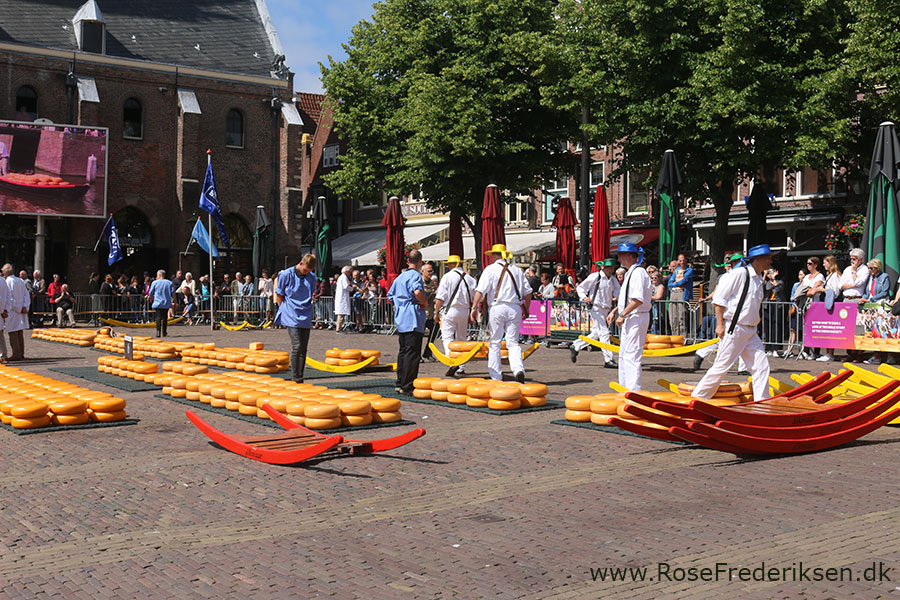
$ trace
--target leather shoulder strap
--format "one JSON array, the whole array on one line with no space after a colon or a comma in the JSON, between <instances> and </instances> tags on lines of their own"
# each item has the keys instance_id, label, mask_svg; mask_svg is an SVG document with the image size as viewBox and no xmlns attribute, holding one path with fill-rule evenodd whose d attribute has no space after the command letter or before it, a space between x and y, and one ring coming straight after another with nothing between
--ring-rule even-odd
<instances>
[{"instance_id":1,"label":"leather shoulder strap","mask_svg":"<svg viewBox=\"0 0 900 600\"><path fill-rule=\"evenodd\" d=\"M741 295L728 331L729 334L733 334L738 322L741 311L745 303L748 294L751 274L750 274L749 267L745 267L746 275L742 289Z\"/></svg>"}]
</instances>

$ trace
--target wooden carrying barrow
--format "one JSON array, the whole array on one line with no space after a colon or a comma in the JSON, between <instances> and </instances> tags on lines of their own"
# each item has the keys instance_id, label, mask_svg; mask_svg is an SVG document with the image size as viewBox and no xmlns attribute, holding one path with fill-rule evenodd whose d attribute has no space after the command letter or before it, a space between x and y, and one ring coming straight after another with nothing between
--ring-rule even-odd
<instances>
[{"instance_id":1,"label":"wooden carrying barrow","mask_svg":"<svg viewBox=\"0 0 900 600\"><path fill-rule=\"evenodd\" d=\"M286 465L295 464L326 453L335 454L364 454L380 452L397 448L413 441L425 435L425 429L419 428L398 436L379 440L365 441L345 439L340 435L325 435L316 431L300 426L266 404L263 408L273 420L285 429L284 433L259 436L248 436L227 434L218 430L203 420L191 410L186 411L187 418L210 439L227 450L248 458L271 464Z\"/></svg>"}]
</instances>

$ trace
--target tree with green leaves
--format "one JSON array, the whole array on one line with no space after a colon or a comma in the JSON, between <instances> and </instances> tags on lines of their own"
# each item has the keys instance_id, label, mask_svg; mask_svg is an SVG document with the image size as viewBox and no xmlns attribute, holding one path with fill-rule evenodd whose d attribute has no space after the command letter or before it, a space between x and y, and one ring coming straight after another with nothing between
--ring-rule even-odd
<instances>
[{"instance_id":1,"label":"tree with green leaves","mask_svg":"<svg viewBox=\"0 0 900 600\"><path fill-rule=\"evenodd\" d=\"M604 0L559 0L556 46L548 51L569 60L571 76L545 87L545 102L562 107L588 101L593 119L589 134L600 142L620 144L623 155L612 176L650 166L655 171L666 148L674 149L681 166L683 194L696 203L710 201L717 209L710 254L715 260L723 256L728 221L737 182L747 176L761 179L776 166L825 166L839 154L848 124L846 95L841 106L834 89L822 89L834 71L848 19L844 0Z\"/></svg>"},{"instance_id":2,"label":"tree with green leaves","mask_svg":"<svg viewBox=\"0 0 900 600\"><path fill-rule=\"evenodd\" d=\"M557 152L560 142L576 134L579 115L542 102L540 73L552 71L553 59L547 65L545 47L556 28L552 4L546 0L387 0L375 4L373 19L357 24L344 48L348 57L340 62L331 59L322 69L324 86L333 106L336 129L350 144L340 170L326 177L329 184L344 196L378 198L384 192L405 195L420 189L430 209L461 215L479 241L481 203L487 183L514 193L529 193L540 186L541 177L561 167L572 169L566 154Z\"/></svg>"}]
</instances>

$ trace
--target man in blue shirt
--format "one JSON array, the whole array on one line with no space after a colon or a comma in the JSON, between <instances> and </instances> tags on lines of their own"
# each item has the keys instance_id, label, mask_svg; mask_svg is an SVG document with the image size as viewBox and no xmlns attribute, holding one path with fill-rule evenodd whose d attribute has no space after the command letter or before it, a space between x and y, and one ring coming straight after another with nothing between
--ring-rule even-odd
<instances>
[{"instance_id":1,"label":"man in blue shirt","mask_svg":"<svg viewBox=\"0 0 900 600\"><path fill-rule=\"evenodd\" d=\"M293 382L302 383L312 320L313 306L313 296L318 282L314 273L317 263L316 256L306 253L295 267L285 269L277 275L274 288L274 299L278 309L273 323L287 328L291 342L291 369Z\"/></svg>"},{"instance_id":2,"label":"man in blue shirt","mask_svg":"<svg viewBox=\"0 0 900 600\"><path fill-rule=\"evenodd\" d=\"M687 265L685 254L679 254L675 268L668 281L668 312L672 335L686 335L687 331L686 322L686 303L692 300L693 286L693 269Z\"/></svg>"},{"instance_id":3,"label":"man in blue shirt","mask_svg":"<svg viewBox=\"0 0 900 600\"><path fill-rule=\"evenodd\" d=\"M388 298L394 305L395 322L399 336L399 351L397 359L397 392L412 394L414 381L418 374L422 343L426 320L425 309L427 305L422 277L420 271L422 264L422 253L414 249L409 252L407 260L408 268L395 279L388 293Z\"/></svg>"},{"instance_id":4,"label":"man in blue shirt","mask_svg":"<svg viewBox=\"0 0 900 600\"><path fill-rule=\"evenodd\" d=\"M151 307L155 310L156 320L157 337L162 337L167 336L167 330L168 312L172 305L172 299L174 292L174 286L170 280L166 279L166 272L158 269L156 279L151 285L148 293L151 301Z\"/></svg>"}]
</instances>

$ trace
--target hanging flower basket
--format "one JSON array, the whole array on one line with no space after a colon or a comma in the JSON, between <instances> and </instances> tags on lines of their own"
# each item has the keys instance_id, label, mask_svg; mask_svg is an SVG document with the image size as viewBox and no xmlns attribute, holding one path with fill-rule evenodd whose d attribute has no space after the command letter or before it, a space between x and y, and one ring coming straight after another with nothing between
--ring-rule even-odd
<instances>
[{"instance_id":1,"label":"hanging flower basket","mask_svg":"<svg viewBox=\"0 0 900 600\"><path fill-rule=\"evenodd\" d=\"M381 266L385 264L386 256L386 243L378 250L377 257L378 262ZM404 248L404 264L411 250L418 250L419 246L416 244L406 244Z\"/></svg>"},{"instance_id":2,"label":"hanging flower basket","mask_svg":"<svg viewBox=\"0 0 900 600\"><path fill-rule=\"evenodd\" d=\"M838 221L833 224L828 226L825 237L825 248L833 253L846 254L853 248L858 247L861 243L865 228L865 216L860 213L847 215L843 221Z\"/></svg>"}]
</instances>

